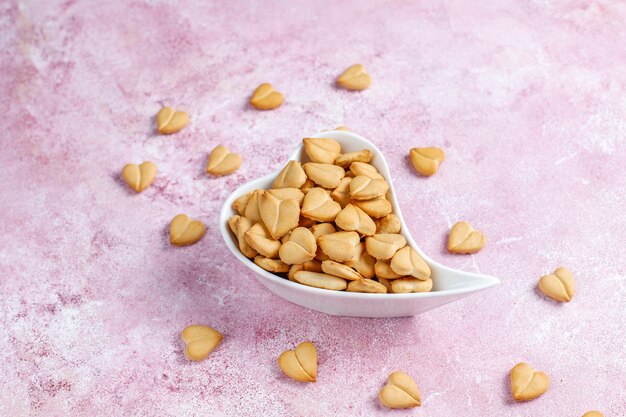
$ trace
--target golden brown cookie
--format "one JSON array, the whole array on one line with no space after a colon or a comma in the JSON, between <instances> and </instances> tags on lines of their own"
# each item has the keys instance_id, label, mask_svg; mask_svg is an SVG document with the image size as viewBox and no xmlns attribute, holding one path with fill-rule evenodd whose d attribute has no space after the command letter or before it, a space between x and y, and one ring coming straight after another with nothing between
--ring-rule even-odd
<instances>
[{"instance_id":1,"label":"golden brown cookie","mask_svg":"<svg viewBox=\"0 0 626 417\"><path fill-rule=\"evenodd\" d=\"M352 204L348 204L338 214L335 219L336 225L342 229L348 231L355 231L366 236L374 235L376 231L376 226L373 220L362 210L358 207Z\"/></svg>"},{"instance_id":2,"label":"golden brown cookie","mask_svg":"<svg viewBox=\"0 0 626 417\"><path fill-rule=\"evenodd\" d=\"M278 365L283 372L290 378L296 381L303 382L315 382L317 377L318 357L317 351L315 345L311 342L302 342L293 350L288 350L282 353L278 359Z\"/></svg>"},{"instance_id":3,"label":"golden brown cookie","mask_svg":"<svg viewBox=\"0 0 626 417\"><path fill-rule=\"evenodd\" d=\"M358 91L367 89L371 84L371 79L370 75L366 72L364 67L360 64L354 64L346 69L341 75L337 78L336 83L341 87L348 90Z\"/></svg>"},{"instance_id":4,"label":"golden brown cookie","mask_svg":"<svg viewBox=\"0 0 626 417\"><path fill-rule=\"evenodd\" d=\"M385 407L394 409L413 408L421 405L421 398L419 390L415 382L410 376L403 372L398 371L389 375L387 383L382 389L379 394L379 400Z\"/></svg>"},{"instance_id":5,"label":"golden brown cookie","mask_svg":"<svg viewBox=\"0 0 626 417\"><path fill-rule=\"evenodd\" d=\"M414 249L406 245L405 247L397 251L392 258L390 264L391 269L397 274L405 276L411 276L423 280L430 278L431 272L430 268Z\"/></svg>"},{"instance_id":6,"label":"golden brown cookie","mask_svg":"<svg viewBox=\"0 0 626 417\"><path fill-rule=\"evenodd\" d=\"M456 223L452 228L449 235L448 244L448 251L457 254L471 254L479 251L486 245L486 237L481 232L476 230L467 222L462 221Z\"/></svg>"},{"instance_id":7,"label":"golden brown cookie","mask_svg":"<svg viewBox=\"0 0 626 417\"><path fill-rule=\"evenodd\" d=\"M279 250L279 258L285 263L290 265L297 264L302 264L305 262L313 260L315 256L317 248L316 240L313 234L309 229L302 227L296 227L291 233L288 241L282 244Z\"/></svg>"},{"instance_id":8,"label":"golden brown cookie","mask_svg":"<svg viewBox=\"0 0 626 417\"><path fill-rule=\"evenodd\" d=\"M176 246L184 246L191 245L199 241L204 236L206 229L205 225L201 221L190 219L186 214L179 214L173 218L170 224L170 243Z\"/></svg>"},{"instance_id":9,"label":"golden brown cookie","mask_svg":"<svg viewBox=\"0 0 626 417\"><path fill-rule=\"evenodd\" d=\"M128 187L138 193L141 192L147 188L154 182L157 172L157 168L155 164L147 160L139 165L133 164L128 164L124 166L121 175L122 179L127 183Z\"/></svg>"},{"instance_id":10,"label":"golden brown cookie","mask_svg":"<svg viewBox=\"0 0 626 417\"><path fill-rule=\"evenodd\" d=\"M305 138L303 140L304 150L311 162L318 163L333 164L335 160L341 152L341 145L336 141L332 139L322 138Z\"/></svg>"},{"instance_id":11,"label":"golden brown cookie","mask_svg":"<svg viewBox=\"0 0 626 417\"><path fill-rule=\"evenodd\" d=\"M347 291L350 292L375 293L387 293L387 288L382 284L374 280L370 279L359 279L348 283Z\"/></svg>"},{"instance_id":12,"label":"golden brown cookie","mask_svg":"<svg viewBox=\"0 0 626 417\"><path fill-rule=\"evenodd\" d=\"M301 216L321 222L329 222L334 221L337 215L341 210L341 206L331 198L329 193L322 188L314 188L307 193L304 198L301 210Z\"/></svg>"},{"instance_id":13,"label":"golden brown cookie","mask_svg":"<svg viewBox=\"0 0 626 417\"><path fill-rule=\"evenodd\" d=\"M295 281L308 286L324 289L340 291L345 290L347 286L346 280L338 277L321 273L305 271L299 271L294 274Z\"/></svg>"},{"instance_id":14,"label":"golden brown cookie","mask_svg":"<svg viewBox=\"0 0 626 417\"><path fill-rule=\"evenodd\" d=\"M283 104L284 100L283 94L278 91L274 89L272 85L268 83L264 83L259 85L253 93L250 99L250 104L254 107L259 110L270 110L275 109L279 107Z\"/></svg>"},{"instance_id":15,"label":"golden brown cookie","mask_svg":"<svg viewBox=\"0 0 626 417\"><path fill-rule=\"evenodd\" d=\"M231 153L224 145L217 145L211 152L208 158L206 172L216 176L222 176L230 174L236 171L241 166L242 160L240 154Z\"/></svg>"},{"instance_id":16,"label":"golden brown cookie","mask_svg":"<svg viewBox=\"0 0 626 417\"><path fill-rule=\"evenodd\" d=\"M318 239L318 243L324 253L331 259L339 262L343 262L353 258L356 254L356 248L360 242L360 237L356 232L348 231L342 231L340 232L332 233L320 236Z\"/></svg>"},{"instance_id":17,"label":"golden brown cookie","mask_svg":"<svg viewBox=\"0 0 626 417\"><path fill-rule=\"evenodd\" d=\"M560 302L570 302L575 292L575 280L572 272L566 268L560 267L551 274L542 276L538 284L539 289L546 295Z\"/></svg>"},{"instance_id":18,"label":"golden brown cookie","mask_svg":"<svg viewBox=\"0 0 626 417\"><path fill-rule=\"evenodd\" d=\"M157 113L157 131L162 134L172 134L178 132L188 125L189 121L189 117L187 113L182 111L177 111L170 107L164 107Z\"/></svg>"},{"instance_id":19,"label":"golden brown cookie","mask_svg":"<svg viewBox=\"0 0 626 417\"><path fill-rule=\"evenodd\" d=\"M299 161L290 160L287 164L279 173L273 183L271 189L281 188L300 188L305 184L307 177Z\"/></svg>"},{"instance_id":20,"label":"golden brown cookie","mask_svg":"<svg viewBox=\"0 0 626 417\"><path fill-rule=\"evenodd\" d=\"M415 170L423 176L430 176L436 173L440 163L444 161L445 157L445 153L442 149L435 147L426 147L422 148L412 148L410 151L410 160Z\"/></svg>"},{"instance_id":21,"label":"golden brown cookie","mask_svg":"<svg viewBox=\"0 0 626 417\"><path fill-rule=\"evenodd\" d=\"M186 345L185 352L187 358L193 361L200 361L206 359L209 354L220 344L223 339L223 335L218 331L208 326L202 325L189 325L181 332L181 338Z\"/></svg>"},{"instance_id":22,"label":"golden brown cookie","mask_svg":"<svg viewBox=\"0 0 626 417\"><path fill-rule=\"evenodd\" d=\"M510 376L511 380L511 389L513 398L517 401L527 401L532 400L540 396L546 392L550 385L550 381L548 375L543 372L535 371L532 367L525 363L519 363L512 368Z\"/></svg>"},{"instance_id":23,"label":"golden brown cookie","mask_svg":"<svg viewBox=\"0 0 626 417\"><path fill-rule=\"evenodd\" d=\"M406 245L406 240L401 234L376 234L366 238L366 249L369 254L378 260L382 259L383 260L391 259L397 251Z\"/></svg>"}]
</instances>

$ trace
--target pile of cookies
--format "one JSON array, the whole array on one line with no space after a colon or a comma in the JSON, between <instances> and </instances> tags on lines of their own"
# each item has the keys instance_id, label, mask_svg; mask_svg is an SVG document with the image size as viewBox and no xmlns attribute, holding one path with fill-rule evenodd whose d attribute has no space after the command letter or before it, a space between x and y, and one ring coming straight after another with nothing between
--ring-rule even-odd
<instances>
[{"instance_id":1,"label":"pile of cookies","mask_svg":"<svg viewBox=\"0 0 626 417\"><path fill-rule=\"evenodd\" d=\"M302 143L309 162L289 161L276 178L269 190L254 190L238 198L233 204L233 209L240 214L231 216L228 222L242 253L260 267L275 274L285 274L289 280L309 286L331 290L372 293L398 293L427 292L432 289L431 270L417 252L409 246L400 231L401 225L388 198L389 184L371 163L373 155L370 150L364 149L356 152L342 153L341 145L333 139L321 138L305 138Z\"/></svg>"}]
</instances>

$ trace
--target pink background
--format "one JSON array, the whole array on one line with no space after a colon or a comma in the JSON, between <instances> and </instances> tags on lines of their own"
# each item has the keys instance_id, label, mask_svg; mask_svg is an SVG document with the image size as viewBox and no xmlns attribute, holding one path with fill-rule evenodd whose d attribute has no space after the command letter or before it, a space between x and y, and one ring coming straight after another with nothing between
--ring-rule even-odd
<instances>
[{"instance_id":1,"label":"pink background","mask_svg":"<svg viewBox=\"0 0 626 417\"><path fill-rule=\"evenodd\" d=\"M448 1L390 5L372 1L276 2L166 2L156 1L71 1L3 2L0 6L0 101L2 144L0 152L0 416L78 416L111 415L160 416L363 416L386 415L462 416L578 416L593 408L612 416L626 416L625 298L626 174L626 4L615 1ZM217 215L226 196L246 181L279 169L302 136L344 124L376 143L385 152L408 226L423 250L448 265L501 277L501 286L414 318L368 319L332 317L295 306L269 293L227 250L218 232ZM319 381L301 385L285 378L275 364L278 354L304 340L313 340L319 348ZM377 394L389 373L400 368L413 376L423 394L421 409L389 412L378 405ZM508 371L521 360L549 373L553 385L543 397L527 404L514 404L509 396ZM178 333L190 323L208 323L225 334L224 343L203 363L185 361ZM475 256L453 256L443 250L450 225L463 218L488 235L487 247ZM574 271L578 288L573 302L560 306L535 291L537 278L563 264ZM193 247L175 248L168 244L168 221L182 211L207 224L207 236ZM124 163L151 160L160 168L156 184L140 195L129 192L118 178ZM434 178L419 178L405 159L410 146L444 147L448 157ZM240 171L225 178L210 178L203 171L208 152L219 143L244 155ZM189 111L191 126L175 136L154 135L154 117L163 103ZM348 64L363 62L373 78L372 88L360 94L335 89L332 81ZM246 104L251 91L266 80L285 93L286 103L277 111L257 112Z\"/></svg>"}]
</instances>

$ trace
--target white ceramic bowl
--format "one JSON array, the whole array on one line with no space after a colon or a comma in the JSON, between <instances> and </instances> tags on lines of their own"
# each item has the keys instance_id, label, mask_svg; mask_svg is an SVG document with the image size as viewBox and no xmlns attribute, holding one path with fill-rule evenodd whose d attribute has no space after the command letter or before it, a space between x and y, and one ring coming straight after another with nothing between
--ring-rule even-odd
<instances>
[{"instance_id":1,"label":"white ceramic bowl","mask_svg":"<svg viewBox=\"0 0 626 417\"><path fill-rule=\"evenodd\" d=\"M402 294L373 294L326 290L307 286L291 281L263 270L240 252L234 236L228 226L228 218L235 213L231 206L234 200L244 194L255 189L269 189L278 172L249 182L235 190L226 200L221 211L220 226L224 241L235 257L253 272L260 283L279 296L293 303L318 311L334 315L365 317L396 317L416 315L470 295L498 284L499 280L495 277L456 270L439 264L421 251L409 232L396 199L388 166L380 150L373 144L357 134L341 131L328 131L310 137L320 137L336 139L342 146L343 152L351 152L369 148L373 153L372 163L387 180L391 190L390 200L395 214L399 217L402 226L401 233L406 239L408 244L416 250L430 266L432 272L433 288L431 292ZM308 160L301 143L289 158L304 162Z\"/></svg>"}]
</instances>

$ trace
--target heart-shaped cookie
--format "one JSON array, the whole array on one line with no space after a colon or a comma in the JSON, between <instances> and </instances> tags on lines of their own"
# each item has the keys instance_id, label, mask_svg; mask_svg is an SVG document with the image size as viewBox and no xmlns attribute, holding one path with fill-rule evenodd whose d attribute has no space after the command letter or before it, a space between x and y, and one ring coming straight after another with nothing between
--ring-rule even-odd
<instances>
[{"instance_id":1,"label":"heart-shaped cookie","mask_svg":"<svg viewBox=\"0 0 626 417\"><path fill-rule=\"evenodd\" d=\"M121 175L122 179L127 183L128 187L137 192L141 192L150 186L155 180L157 169L156 165L149 161L145 161L139 165L133 164L128 164L124 166Z\"/></svg>"},{"instance_id":2,"label":"heart-shaped cookie","mask_svg":"<svg viewBox=\"0 0 626 417\"><path fill-rule=\"evenodd\" d=\"M360 242L360 237L356 232L350 231L342 231L340 232L332 233L320 236L318 239L318 243L324 253L331 259L339 262L343 262L353 258L356 254L356 248Z\"/></svg>"},{"instance_id":3,"label":"heart-shaped cookie","mask_svg":"<svg viewBox=\"0 0 626 417\"><path fill-rule=\"evenodd\" d=\"M575 280L572 272L566 268L560 267L551 274L542 276L538 284L538 286L544 294L558 301L565 302L570 302L575 292Z\"/></svg>"},{"instance_id":4,"label":"heart-shaped cookie","mask_svg":"<svg viewBox=\"0 0 626 417\"><path fill-rule=\"evenodd\" d=\"M389 233L394 234L400 233L401 227L401 223L399 219L395 214L392 213L382 218L376 219L375 222L377 228L376 231L377 234L385 233Z\"/></svg>"},{"instance_id":5,"label":"heart-shaped cookie","mask_svg":"<svg viewBox=\"0 0 626 417\"><path fill-rule=\"evenodd\" d=\"M340 204L333 200L327 191L322 188L316 187L307 193L304 198L301 211L302 216L321 222L327 222L334 221L337 215L341 210Z\"/></svg>"},{"instance_id":6,"label":"heart-shaped cookie","mask_svg":"<svg viewBox=\"0 0 626 417\"><path fill-rule=\"evenodd\" d=\"M350 164L350 172L355 176L353 177L360 176L364 176L368 177L372 179L378 179L385 180L383 176L379 174L376 168L372 165L366 163L360 162L354 162Z\"/></svg>"},{"instance_id":7,"label":"heart-shaped cookie","mask_svg":"<svg viewBox=\"0 0 626 417\"><path fill-rule=\"evenodd\" d=\"M250 229L245 232L244 237L249 245L260 254L267 258L274 259L278 254L279 249L282 243L272 238L269 232L262 223L255 223Z\"/></svg>"},{"instance_id":8,"label":"heart-shaped cookie","mask_svg":"<svg viewBox=\"0 0 626 417\"><path fill-rule=\"evenodd\" d=\"M391 259L390 266L394 272L403 276L411 276L423 280L430 278L431 272L430 268L414 249L409 246L405 246L405 247L397 251Z\"/></svg>"},{"instance_id":9,"label":"heart-shaped cookie","mask_svg":"<svg viewBox=\"0 0 626 417\"><path fill-rule=\"evenodd\" d=\"M201 221L190 219L186 214L179 214L173 218L170 224L170 243L177 246L184 246L191 245L199 241L204 236L206 229L205 225Z\"/></svg>"},{"instance_id":10,"label":"heart-shaped cookie","mask_svg":"<svg viewBox=\"0 0 626 417\"><path fill-rule=\"evenodd\" d=\"M345 177L341 179L341 180L338 186L331 192L331 196L334 200L340 204L341 208L345 208L345 206L349 203L351 199L350 190L350 183L353 179L350 177Z\"/></svg>"},{"instance_id":11,"label":"heart-shaped cookie","mask_svg":"<svg viewBox=\"0 0 626 417\"><path fill-rule=\"evenodd\" d=\"M309 229L302 227L296 227L291 233L288 241L282 244L279 250L279 258L285 263L290 265L297 264L301 264L307 261L311 261L315 256L317 248L316 240L313 234Z\"/></svg>"},{"instance_id":12,"label":"heart-shaped cookie","mask_svg":"<svg viewBox=\"0 0 626 417\"><path fill-rule=\"evenodd\" d=\"M365 244L361 242L357 245L354 257L344 262L346 265L355 269L360 274L365 278L373 278L375 275L375 266L376 260L372 256L368 254L365 248Z\"/></svg>"},{"instance_id":13,"label":"heart-shaped cookie","mask_svg":"<svg viewBox=\"0 0 626 417\"><path fill-rule=\"evenodd\" d=\"M361 175L353 178L349 185L351 198L357 200L370 200L375 198L382 197L387 193L389 187L386 181L382 179L373 179L363 175Z\"/></svg>"},{"instance_id":14,"label":"heart-shaped cookie","mask_svg":"<svg viewBox=\"0 0 626 417\"><path fill-rule=\"evenodd\" d=\"M367 163L371 162L373 154L370 150L365 149L365 150L358 151L346 153L337 156L334 162L337 165L345 168L349 166L352 162L360 162Z\"/></svg>"},{"instance_id":15,"label":"heart-shaped cookie","mask_svg":"<svg viewBox=\"0 0 626 417\"><path fill-rule=\"evenodd\" d=\"M335 160L339 155L341 151L341 146L335 140L323 138L303 138L303 145L305 152L311 161L311 162L333 164Z\"/></svg>"},{"instance_id":16,"label":"heart-shaped cookie","mask_svg":"<svg viewBox=\"0 0 626 417\"><path fill-rule=\"evenodd\" d=\"M267 190L267 192L276 198L280 200L287 200L291 199L297 201L300 206L303 202L304 196L304 192L297 188L280 188L276 189Z\"/></svg>"},{"instance_id":17,"label":"heart-shaped cookie","mask_svg":"<svg viewBox=\"0 0 626 417\"><path fill-rule=\"evenodd\" d=\"M376 226L373 220L362 210L358 207L352 204L347 204L335 218L335 223L342 229L348 231L355 231L365 236L370 236L375 234L376 230Z\"/></svg>"},{"instance_id":18,"label":"heart-shaped cookie","mask_svg":"<svg viewBox=\"0 0 626 417\"><path fill-rule=\"evenodd\" d=\"M392 207L390 202L384 197L379 197L369 200L351 200L351 203L362 209L366 213L373 218L379 218L384 217L392 213Z\"/></svg>"},{"instance_id":19,"label":"heart-shaped cookie","mask_svg":"<svg viewBox=\"0 0 626 417\"><path fill-rule=\"evenodd\" d=\"M379 260L387 260L392 258L397 251L406 245L406 239L401 234L376 234L366 238L366 250L370 255Z\"/></svg>"},{"instance_id":20,"label":"heart-shaped cookie","mask_svg":"<svg viewBox=\"0 0 626 417\"><path fill-rule=\"evenodd\" d=\"M236 199L232 204L232 206L233 210L237 211L240 215L244 216L245 210L246 207L249 200L253 193L252 191L242 195L242 196Z\"/></svg>"},{"instance_id":21,"label":"heart-shaped cookie","mask_svg":"<svg viewBox=\"0 0 626 417\"><path fill-rule=\"evenodd\" d=\"M278 188L285 188L289 187L298 188L302 187L305 183L307 179L307 176L302 168L301 163L293 160L290 160L287 164L279 173L273 183L271 188L275 189Z\"/></svg>"},{"instance_id":22,"label":"heart-shaped cookie","mask_svg":"<svg viewBox=\"0 0 626 417\"><path fill-rule=\"evenodd\" d=\"M513 398L517 401L528 401L537 398L546 392L550 385L549 377L543 372L536 371L529 365L525 363L519 363L512 368L510 376L511 380L511 390Z\"/></svg>"},{"instance_id":23,"label":"heart-shaped cookie","mask_svg":"<svg viewBox=\"0 0 626 417\"><path fill-rule=\"evenodd\" d=\"M386 279L391 280L399 278L402 278L403 275L395 273L391 268L389 261L383 260L377 260L375 264L375 274L377 278L382 278Z\"/></svg>"},{"instance_id":24,"label":"heart-shaped cookie","mask_svg":"<svg viewBox=\"0 0 626 417\"><path fill-rule=\"evenodd\" d=\"M370 75L366 73L363 65L359 64L354 64L346 69L341 75L337 78L336 83L340 86L346 89L351 90L357 91L367 89L371 84L371 79Z\"/></svg>"},{"instance_id":25,"label":"heart-shaped cookie","mask_svg":"<svg viewBox=\"0 0 626 417\"><path fill-rule=\"evenodd\" d=\"M423 148L412 148L410 151L410 160L415 170L423 176L431 176L437 172L439 164L445 160L445 154L442 149L435 147L425 147Z\"/></svg>"},{"instance_id":26,"label":"heart-shaped cookie","mask_svg":"<svg viewBox=\"0 0 626 417\"><path fill-rule=\"evenodd\" d=\"M419 390L413 379L408 375L401 371L397 371L389 375L387 383L381 390L379 393L379 400L385 407L394 409L413 408L421 405L421 398Z\"/></svg>"},{"instance_id":27,"label":"heart-shaped cookie","mask_svg":"<svg viewBox=\"0 0 626 417\"><path fill-rule=\"evenodd\" d=\"M345 175L344 169L338 166L331 164L316 163L310 162L302 166L308 178L321 187L329 189L334 189L340 184L341 180Z\"/></svg>"},{"instance_id":28,"label":"heart-shaped cookie","mask_svg":"<svg viewBox=\"0 0 626 417\"><path fill-rule=\"evenodd\" d=\"M239 248L244 255L249 258L253 258L258 254L255 250L250 247L245 238L245 234L254 224L248 219L244 217L237 215L233 215L229 220L229 226L231 230L236 236Z\"/></svg>"},{"instance_id":29,"label":"heart-shaped cookie","mask_svg":"<svg viewBox=\"0 0 626 417\"><path fill-rule=\"evenodd\" d=\"M244 209L243 216L247 218L254 223L257 223L261 221L261 218L259 206L260 197L264 192L264 190L254 190L247 201Z\"/></svg>"},{"instance_id":30,"label":"heart-shaped cookie","mask_svg":"<svg viewBox=\"0 0 626 417\"><path fill-rule=\"evenodd\" d=\"M452 228L450 232L447 246L450 253L461 254L471 254L479 251L486 245L486 237L480 232L476 230L467 222L462 221L456 223Z\"/></svg>"},{"instance_id":31,"label":"heart-shaped cookie","mask_svg":"<svg viewBox=\"0 0 626 417\"><path fill-rule=\"evenodd\" d=\"M170 107L164 107L157 113L157 129L160 134L171 134L176 133L186 127L189 122L189 117L187 113L182 111L178 111Z\"/></svg>"},{"instance_id":32,"label":"heart-shaped cookie","mask_svg":"<svg viewBox=\"0 0 626 417\"><path fill-rule=\"evenodd\" d=\"M271 193L263 190L259 199L259 211L264 224L274 240L278 239L298 226L300 215L300 206L297 200L290 199L282 200L277 198Z\"/></svg>"},{"instance_id":33,"label":"heart-shaped cookie","mask_svg":"<svg viewBox=\"0 0 626 417\"><path fill-rule=\"evenodd\" d=\"M186 345L185 352L187 358L193 361L200 361L206 359L209 354L222 342L223 336L220 332L208 326L202 325L189 325L181 332L181 338Z\"/></svg>"},{"instance_id":34,"label":"heart-shaped cookie","mask_svg":"<svg viewBox=\"0 0 626 417\"><path fill-rule=\"evenodd\" d=\"M268 83L263 83L254 91L250 100L250 104L254 107L259 110L271 110L277 108L283 104L284 100L283 94L278 91L274 89L272 85Z\"/></svg>"},{"instance_id":35,"label":"heart-shaped cookie","mask_svg":"<svg viewBox=\"0 0 626 417\"><path fill-rule=\"evenodd\" d=\"M211 152L208 158L208 164L207 162L206 172L216 176L221 176L230 174L236 171L241 166L242 160L241 156L239 154L231 153L224 145L217 145Z\"/></svg>"},{"instance_id":36,"label":"heart-shaped cookie","mask_svg":"<svg viewBox=\"0 0 626 417\"><path fill-rule=\"evenodd\" d=\"M301 382L315 382L317 378L318 356L315 345L311 342L301 342L294 350L288 350L282 353L278 359L278 365L285 374L292 379Z\"/></svg>"}]
</instances>

